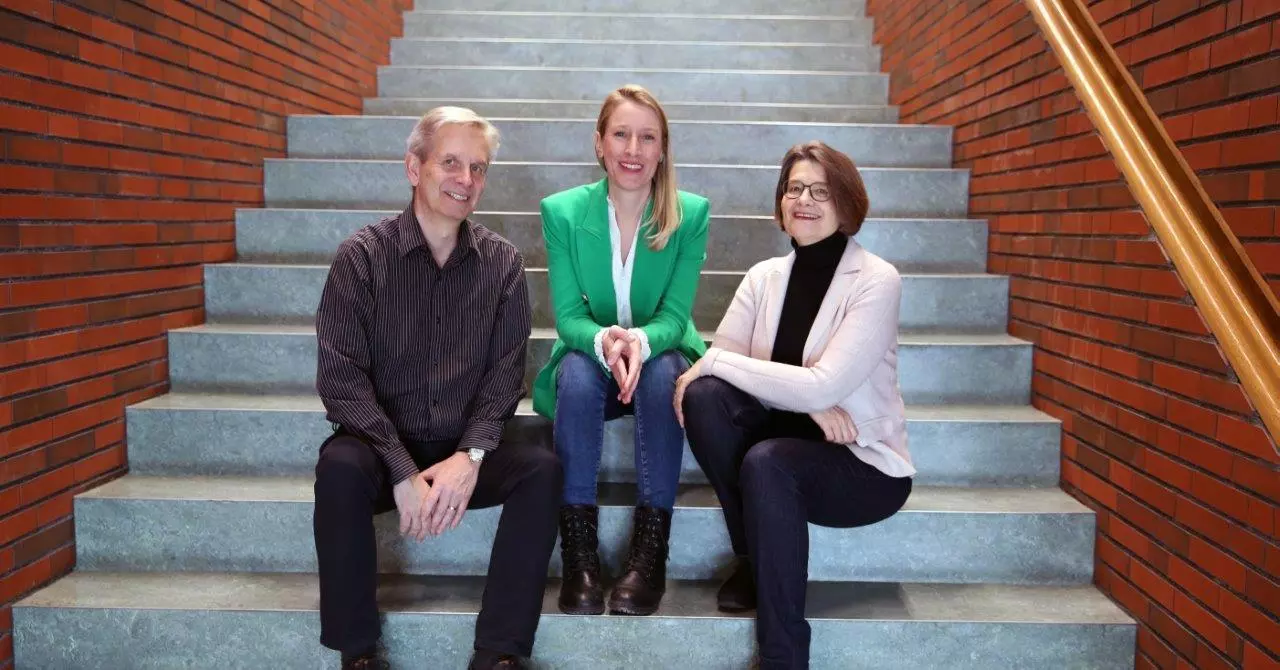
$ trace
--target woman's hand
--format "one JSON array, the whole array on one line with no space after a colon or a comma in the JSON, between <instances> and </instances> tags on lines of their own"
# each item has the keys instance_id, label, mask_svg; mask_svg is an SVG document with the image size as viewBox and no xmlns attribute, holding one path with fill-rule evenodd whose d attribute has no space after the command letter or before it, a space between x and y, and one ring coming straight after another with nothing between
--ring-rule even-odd
<instances>
[{"instance_id":1,"label":"woman's hand","mask_svg":"<svg viewBox=\"0 0 1280 670\"><path fill-rule=\"evenodd\" d=\"M602 348L606 362L619 386L618 400L624 404L630 403L638 382L642 365L642 346L639 338L632 333L618 325L613 325L606 330L602 340Z\"/></svg>"},{"instance_id":2,"label":"woman's hand","mask_svg":"<svg viewBox=\"0 0 1280 670\"><path fill-rule=\"evenodd\" d=\"M682 405L683 397L685 391L688 385L694 380L702 376L701 367L702 359L698 359L687 371L677 378L673 398L674 408L676 416L680 426L684 428L684 421Z\"/></svg>"},{"instance_id":3,"label":"woman's hand","mask_svg":"<svg viewBox=\"0 0 1280 670\"><path fill-rule=\"evenodd\" d=\"M605 362L621 386L628 373L626 357L630 349L630 342L636 338L629 332L616 324L608 328L602 338L602 352L605 358Z\"/></svg>"},{"instance_id":4,"label":"woman's hand","mask_svg":"<svg viewBox=\"0 0 1280 670\"><path fill-rule=\"evenodd\" d=\"M837 406L821 412L810 413L811 417L823 431L827 441L842 444L852 444L856 439L858 432L850 416L841 407Z\"/></svg>"}]
</instances>

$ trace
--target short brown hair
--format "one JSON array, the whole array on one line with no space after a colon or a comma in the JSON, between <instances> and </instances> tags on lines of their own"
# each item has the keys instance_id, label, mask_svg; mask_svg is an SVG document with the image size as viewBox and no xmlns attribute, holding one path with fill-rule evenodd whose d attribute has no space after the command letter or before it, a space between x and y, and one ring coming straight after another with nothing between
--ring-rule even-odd
<instances>
[{"instance_id":1,"label":"short brown hair","mask_svg":"<svg viewBox=\"0 0 1280 670\"><path fill-rule=\"evenodd\" d=\"M831 199L836 213L839 231L851 236L859 231L869 209L869 198L861 177L852 159L846 154L831 147L819 140L793 145L784 156L775 195L775 220L779 227L783 227L782 203L792 168L799 160L811 160L822 167L826 175L826 181L831 191Z\"/></svg>"}]
</instances>

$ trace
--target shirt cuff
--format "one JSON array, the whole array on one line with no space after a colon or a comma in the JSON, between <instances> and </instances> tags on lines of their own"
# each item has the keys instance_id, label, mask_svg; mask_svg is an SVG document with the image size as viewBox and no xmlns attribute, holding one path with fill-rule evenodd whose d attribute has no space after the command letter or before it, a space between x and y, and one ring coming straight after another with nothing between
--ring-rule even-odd
<instances>
[{"instance_id":1,"label":"shirt cuff","mask_svg":"<svg viewBox=\"0 0 1280 670\"><path fill-rule=\"evenodd\" d=\"M594 352L599 363L608 375L612 374L603 352L603 338L608 329L606 328L601 328L594 337Z\"/></svg>"},{"instance_id":2,"label":"shirt cuff","mask_svg":"<svg viewBox=\"0 0 1280 670\"><path fill-rule=\"evenodd\" d=\"M383 459L391 475L393 486L420 473L420 470L403 444L398 443L383 453Z\"/></svg>"},{"instance_id":3,"label":"shirt cuff","mask_svg":"<svg viewBox=\"0 0 1280 670\"><path fill-rule=\"evenodd\" d=\"M628 331L640 341L641 345L641 358L642 362L646 362L650 359L652 354L648 337L646 332L642 328L634 327Z\"/></svg>"},{"instance_id":4,"label":"shirt cuff","mask_svg":"<svg viewBox=\"0 0 1280 670\"><path fill-rule=\"evenodd\" d=\"M476 420L467 426L457 448L457 451L465 451L473 448L477 448L487 451L492 451L497 448L502 434L504 421Z\"/></svg>"}]
</instances>

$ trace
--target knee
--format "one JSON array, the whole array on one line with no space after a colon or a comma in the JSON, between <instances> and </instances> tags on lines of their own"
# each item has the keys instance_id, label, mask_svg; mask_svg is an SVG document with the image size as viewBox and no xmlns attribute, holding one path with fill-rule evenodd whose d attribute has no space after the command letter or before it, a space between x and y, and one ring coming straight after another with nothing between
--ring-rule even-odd
<instances>
[{"instance_id":1,"label":"knee","mask_svg":"<svg viewBox=\"0 0 1280 670\"><path fill-rule=\"evenodd\" d=\"M536 486L558 495L563 483L563 472L561 462L557 454L545 448L525 448L524 461L520 470L523 474L526 482L532 483Z\"/></svg>"},{"instance_id":2,"label":"knee","mask_svg":"<svg viewBox=\"0 0 1280 670\"><path fill-rule=\"evenodd\" d=\"M557 398L570 397L577 399L598 396L602 398L605 378L603 370L597 360L580 351L571 351L561 360L557 376Z\"/></svg>"},{"instance_id":3,"label":"knee","mask_svg":"<svg viewBox=\"0 0 1280 670\"><path fill-rule=\"evenodd\" d=\"M782 440L769 439L754 445L747 453L743 460L740 471L740 480L744 489L774 489L792 479L791 469L787 464L787 444Z\"/></svg>"},{"instance_id":4,"label":"knee","mask_svg":"<svg viewBox=\"0 0 1280 670\"><path fill-rule=\"evenodd\" d=\"M729 391L733 387L723 380L716 377L702 376L689 383L685 390L682 400L682 408L687 416L699 416L707 414L720 404Z\"/></svg>"},{"instance_id":5,"label":"knee","mask_svg":"<svg viewBox=\"0 0 1280 670\"><path fill-rule=\"evenodd\" d=\"M673 393L675 380L688 369L688 364L683 355L675 351L668 351L646 362L641 369L638 387L642 392L657 393L665 393L668 397Z\"/></svg>"},{"instance_id":6,"label":"knee","mask_svg":"<svg viewBox=\"0 0 1280 670\"><path fill-rule=\"evenodd\" d=\"M323 448L315 469L316 480L315 489L317 497L338 497L357 494L369 488L369 483L375 478L379 459L370 446L351 436L342 436L335 439Z\"/></svg>"}]
</instances>

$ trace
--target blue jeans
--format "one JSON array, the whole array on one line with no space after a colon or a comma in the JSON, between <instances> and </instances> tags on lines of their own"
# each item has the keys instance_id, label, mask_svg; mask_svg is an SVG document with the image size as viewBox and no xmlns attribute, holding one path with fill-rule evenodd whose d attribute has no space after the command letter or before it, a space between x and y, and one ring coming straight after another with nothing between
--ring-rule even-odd
<instances>
[{"instance_id":1,"label":"blue jeans","mask_svg":"<svg viewBox=\"0 0 1280 670\"><path fill-rule=\"evenodd\" d=\"M676 419L673 403L675 379L688 368L688 363L680 352L668 351L644 363L631 404L623 405L618 399L618 383L593 356L574 350L562 359L557 375L557 400L554 424L554 444L564 468L564 504L596 505L597 479L603 446L605 422L629 414L635 415L635 466L637 474L638 506L656 507L669 511L673 508L683 453L684 433Z\"/></svg>"}]
</instances>

